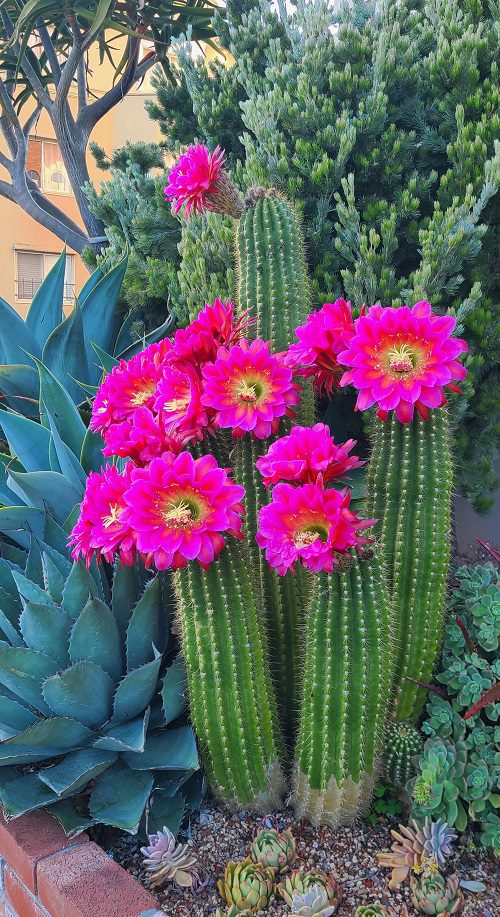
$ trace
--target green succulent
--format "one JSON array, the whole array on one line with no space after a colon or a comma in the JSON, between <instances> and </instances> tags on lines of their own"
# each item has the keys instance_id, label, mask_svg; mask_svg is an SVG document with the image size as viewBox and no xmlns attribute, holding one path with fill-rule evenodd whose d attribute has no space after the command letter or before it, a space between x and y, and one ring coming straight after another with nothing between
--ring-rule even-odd
<instances>
[{"instance_id":1,"label":"green succulent","mask_svg":"<svg viewBox=\"0 0 500 917\"><path fill-rule=\"evenodd\" d=\"M184 710L184 677L179 658L167 666L168 612L161 575L153 578L138 567L106 571L72 562L55 548L33 538L29 552L14 554L3 545L0 563L0 589L2 597L0 657L0 795L5 816L14 818L34 809L47 808L70 834L90 825L102 823L135 832L144 813L155 802L150 821L152 828L162 819L176 831L185 808L180 788L198 769L196 742L190 726L167 728Z\"/></svg>"},{"instance_id":2,"label":"green succulent","mask_svg":"<svg viewBox=\"0 0 500 917\"><path fill-rule=\"evenodd\" d=\"M250 857L252 861L266 867L272 867L276 873L285 873L293 864L296 857L296 844L292 832L288 829L282 832L272 828L261 831L252 844L250 850Z\"/></svg>"},{"instance_id":3,"label":"green succulent","mask_svg":"<svg viewBox=\"0 0 500 917\"><path fill-rule=\"evenodd\" d=\"M326 903L328 908L334 908L328 913L333 913L340 901L342 895L340 886L332 875L320 870L305 871L301 870L295 870L282 882L276 886L276 891L292 909L296 896L303 896L313 889L316 896L321 888L326 894ZM324 914L324 909L317 912Z\"/></svg>"},{"instance_id":4,"label":"green succulent","mask_svg":"<svg viewBox=\"0 0 500 917\"><path fill-rule=\"evenodd\" d=\"M237 863L230 861L226 867L223 880L219 880L217 885L220 895L231 908L237 913L247 910L253 913L268 906L273 892L275 880L275 871L271 868L262 866L253 862L250 858Z\"/></svg>"},{"instance_id":5,"label":"green succulent","mask_svg":"<svg viewBox=\"0 0 500 917\"><path fill-rule=\"evenodd\" d=\"M457 876L446 877L436 870L426 871L419 876L411 875L410 882L412 902L417 910L427 915L441 915L441 917L450 917L461 909L464 898L459 886L459 881Z\"/></svg>"},{"instance_id":6,"label":"green succulent","mask_svg":"<svg viewBox=\"0 0 500 917\"><path fill-rule=\"evenodd\" d=\"M454 711L449 701L438 695L431 693L427 705L427 718L423 723L421 728L423 733L428 736L438 736L441 738L449 738L456 734L463 734L464 728L463 721L459 714Z\"/></svg>"},{"instance_id":7,"label":"green succulent","mask_svg":"<svg viewBox=\"0 0 500 917\"><path fill-rule=\"evenodd\" d=\"M217 908L214 917L251 917L255 912L252 910L247 909L241 910L234 906L230 906L227 910L223 912L220 908Z\"/></svg>"},{"instance_id":8,"label":"green succulent","mask_svg":"<svg viewBox=\"0 0 500 917\"><path fill-rule=\"evenodd\" d=\"M484 846L491 847L496 857L500 856L500 816L492 811L482 820L482 828L481 841Z\"/></svg>"},{"instance_id":9,"label":"green succulent","mask_svg":"<svg viewBox=\"0 0 500 917\"><path fill-rule=\"evenodd\" d=\"M388 909L383 905L378 902L374 902L368 905L358 907L355 913L354 917L388 917Z\"/></svg>"},{"instance_id":10,"label":"green succulent","mask_svg":"<svg viewBox=\"0 0 500 917\"><path fill-rule=\"evenodd\" d=\"M326 888L320 885L310 885L306 892L294 894L291 907L291 913L303 917L330 917L335 912L337 905L329 903L328 894Z\"/></svg>"},{"instance_id":11,"label":"green succulent","mask_svg":"<svg viewBox=\"0 0 500 917\"><path fill-rule=\"evenodd\" d=\"M467 823L467 816L460 799L464 794L466 788L464 773L467 757L467 750L461 740L454 743L446 739L432 738L426 741L423 752L418 761L418 775L408 782L407 789L414 801L412 815L419 821L423 821L427 815L434 819L442 818L451 826L463 831Z\"/></svg>"}]
</instances>

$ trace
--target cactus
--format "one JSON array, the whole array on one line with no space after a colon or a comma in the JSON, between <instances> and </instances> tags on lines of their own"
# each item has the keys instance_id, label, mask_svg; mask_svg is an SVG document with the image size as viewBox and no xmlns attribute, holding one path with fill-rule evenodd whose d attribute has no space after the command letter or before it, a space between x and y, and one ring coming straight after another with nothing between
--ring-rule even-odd
<instances>
[{"instance_id":1,"label":"cactus","mask_svg":"<svg viewBox=\"0 0 500 917\"><path fill-rule=\"evenodd\" d=\"M264 866L273 868L278 873L284 873L295 863L296 853L296 844L293 835L289 829L281 832L271 828L262 830L251 845L250 856L253 862L259 863Z\"/></svg>"},{"instance_id":2,"label":"cactus","mask_svg":"<svg viewBox=\"0 0 500 917\"><path fill-rule=\"evenodd\" d=\"M387 595L379 560L375 556L370 560L351 559L344 561L349 568L344 571L318 575L307 617L306 656L300 727L296 756L294 806L299 817L306 817L316 824L348 823L368 806L377 774L378 759L382 750L383 728L389 702L392 659L391 622Z\"/></svg>"},{"instance_id":3,"label":"cactus","mask_svg":"<svg viewBox=\"0 0 500 917\"><path fill-rule=\"evenodd\" d=\"M224 900L236 913L244 911L256 912L268 906L274 889L275 875L273 868L266 868L254 863L248 858L239 863L229 862L226 867L223 880L219 880L218 889L221 896Z\"/></svg>"},{"instance_id":4,"label":"cactus","mask_svg":"<svg viewBox=\"0 0 500 917\"><path fill-rule=\"evenodd\" d=\"M388 725L385 743L386 747L385 758L385 776L394 786L404 787L415 773L416 767L413 758L421 752L423 741L418 729L407 723L395 723Z\"/></svg>"},{"instance_id":5,"label":"cactus","mask_svg":"<svg viewBox=\"0 0 500 917\"><path fill-rule=\"evenodd\" d=\"M229 541L217 562L204 571L192 563L175 574L179 620L189 688L191 715L201 746L205 766L214 790L232 808L242 807L263 812L280 805L284 787L279 759L280 747L275 701L261 622L262 609L256 604L250 577L251 563L247 547Z\"/></svg>"},{"instance_id":6,"label":"cactus","mask_svg":"<svg viewBox=\"0 0 500 917\"><path fill-rule=\"evenodd\" d=\"M425 870L421 876L412 875L410 881L412 903L417 910L433 917L449 917L459 911L463 905L464 897L459 885L459 880L457 876L446 877L435 870Z\"/></svg>"},{"instance_id":7,"label":"cactus","mask_svg":"<svg viewBox=\"0 0 500 917\"><path fill-rule=\"evenodd\" d=\"M396 656L395 685L398 691L395 708L396 720L417 719L425 701L426 692L415 681L430 682L440 650L445 622L445 598L450 556L451 497L453 480L448 417L445 408L430 412L427 421L416 415L410 423L401 423L393 413L385 424L376 423L368 480L367 514L379 519L378 528L389 578L395 618L395 634Z\"/></svg>"}]
</instances>

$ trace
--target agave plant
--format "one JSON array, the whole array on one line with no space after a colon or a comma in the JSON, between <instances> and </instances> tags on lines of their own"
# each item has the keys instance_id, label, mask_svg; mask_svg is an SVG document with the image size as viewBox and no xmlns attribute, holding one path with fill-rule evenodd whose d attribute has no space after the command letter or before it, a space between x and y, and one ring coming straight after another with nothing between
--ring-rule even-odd
<instances>
[{"instance_id":1,"label":"agave plant","mask_svg":"<svg viewBox=\"0 0 500 917\"><path fill-rule=\"evenodd\" d=\"M464 899L463 894L459 886L459 880L457 876L445 877L437 870L425 870L421 876L411 876L411 890L412 902L417 910L424 914L443 917L450 917L461 909Z\"/></svg>"},{"instance_id":2,"label":"agave plant","mask_svg":"<svg viewBox=\"0 0 500 917\"><path fill-rule=\"evenodd\" d=\"M391 847L391 851L377 854L378 861L380 866L391 868L392 872L389 887L394 889L406 879L411 870L418 874L426 864L433 864L438 867L443 867L446 857L451 854L451 845L457 836L454 830L441 820L433 822L430 818L426 818L423 826L419 826L416 821L412 821L410 826L399 825L399 832L391 830L392 835L396 842Z\"/></svg>"},{"instance_id":3,"label":"agave plant","mask_svg":"<svg viewBox=\"0 0 500 917\"><path fill-rule=\"evenodd\" d=\"M224 875L224 880L219 880L218 889L221 896L230 907L237 913L247 910L252 913L268 906L274 889L275 875L274 870L254 863L249 857L241 862L235 863L231 861L227 864Z\"/></svg>"},{"instance_id":4,"label":"agave plant","mask_svg":"<svg viewBox=\"0 0 500 917\"><path fill-rule=\"evenodd\" d=\"M162 818L177 830L184 811L184 799L179 790L198 769L196 743L190 726L183 725L167 728L184 711L184 674L178 658L167 668L169 631L161 576L152 577L143 569L116 569L110 586L105 570L73 563L53 546L32 537L29 553L3 546L0 562L1 626L0 662L0 795L5 816L14 818L39 807L48 808L69 834L98 822L135 832L146 809L154 828Z\"/></svg>"},{"instance_id":5,"label":"agave plant","mask_svg":"<svg viewBox=\"0 0 500 917\"><path fill-rule=\"evenodd\" d=\"M271 867L278 873L285 873L293 864L296 857L296 845L292 832L288 829L282 832L272 828L261 831L252 844L250 850L250 856L253 861L265 867Z\"/></svg>"},{"instance_id":6,"label":"agave plant","mask_svg":"<svg viewBox=\"0 0 500 917\"><path fill-rule=\"evenodd\" d=\"M0 365L0 402L28 417L42 416L39 377L36 366L40 360L64 387L73 403L78 404L85 400L86 392L94 390L100 380L103 365L107 371L120 359L127 359L144 346L167 334L174 321L172 317L142 340L134 340L131 329L134 319L132 314L123 321L116 308L127 264L126 257L105 275L99 269L93 273L82 289L69 316L65 318L63 311L64 283L66 254L64 250L37 292L24 321L13 308L0 298Z\"/></svg>"},{"instance_id":7,"label":"agave plant","mask_svg":"<svg viewBox=\"0 0 500 917\"><path fill-rule=\"evenodd\" d=\"M148 884L153 888L164 884L169 880L181 887L192 888L198 883L198 876L196 870L197 858L190 847L186 844L176 844L175 836L165 825L162 830L149 836L147 846L141 848L141 852L144 856L143 863L147 873Z\"/></svg>"}]
</instances>

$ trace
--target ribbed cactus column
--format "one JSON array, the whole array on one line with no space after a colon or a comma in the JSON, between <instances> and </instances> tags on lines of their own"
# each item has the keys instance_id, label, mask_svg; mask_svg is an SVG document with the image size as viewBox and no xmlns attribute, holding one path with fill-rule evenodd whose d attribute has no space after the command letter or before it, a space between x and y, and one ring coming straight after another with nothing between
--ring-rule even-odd
<instances>
[{"instance_id":1,"label":"ribbed cactus column","mask_svg":"<svg viewBox=\"0 0 500 917\"><path fill-rule=\"evenodd\" d=\"M265 634L261 619L262 611L256 603L249 576L250 561L245 545L230 539L217 560L206 570L193 563L174 574L183 652L186 665L191 716L200 744L205 768L214 791L234 810L241 806L261 813L280 805L284 786L279 758L280 746L276 709L267 656Z\"/></svg>"},{"instance_id":2,"label":"ribbed cactus column","mask_svg":"<svg viewBox=\"0 0 500 917\"><path fill-rule=\"evenodd\" d=\"M391 414L386 424L377 423L368 477L367 514L379 519L378 528L389 578L395 617L396 662L395 683L397 690L395 714L397 720L417 719L425 702L425 691L409 679L430 682L441 645L445 616L445 596L450 557L451 502L453 481L448 416L445 408L431 410L427 422L416 415L410 423L402 424Z\"/></svg>"},{"instance_id":3,"label":"ribbed cactus column","mask_svg":"<svg viewBox=\"0 0 500 917\"><path fill-rule=\"evenodd\" d=\"M241 312L248 309L255 322L252 331L254 336L270 342L273 351L277 353L286 350L295 338L295 328L305 323L309 308L310 295L302 232L298 218L291 204L276 191L257 188L249 192L236 231L236 246L238 281L238 301ZM247 511L246 530L251 545L254 567L258 571L267 615L271 665L283 723L289 736L294 733L302 668L301 631L307 575L301 572L294 577L290 574L282 578L269 568L255 542L258 511L269 500L254 462L269 449L270 442L257 443L246 440L238 444L236 451L236 475L247 491ZM306 383L300 405L297 410L297 423L311 425L314 421L314 401L311 383Z\"/></svg>"},{"instance_id":4,"label":"ribbed cactus column","mask_svg":"<svg viewBox=\"0 0 500 917\"><path fill-rule=\"evenodd\" d=\"M386 589L379 560L374 556L371 560L354 559L351 566L343 572L318 574L307 616L306 655L302 705L295 767L294 806L298 817L306 817L315 824L348 824L369 805L382 749L384 724L390 700L392 655L392 625Z\"/></svg>"}]
</instances>

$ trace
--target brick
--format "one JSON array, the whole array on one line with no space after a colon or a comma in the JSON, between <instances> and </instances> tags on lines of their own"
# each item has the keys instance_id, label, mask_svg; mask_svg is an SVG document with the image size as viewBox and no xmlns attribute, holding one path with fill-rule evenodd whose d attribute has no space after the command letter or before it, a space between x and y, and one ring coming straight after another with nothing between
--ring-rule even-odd
<instances>
[{"instance_id":1,"label":"brick","mask_svg":"<svg viewBox=\"0 0 500 917\"><path fill-rule=\"evenodd\" d=\"M158 901L120 866L108 857L100 847L92 842L85 844L49 857L38 864L38 893L40 902L53 917L134 917L152 910L157 910Z\"/></svg>"},{"instance_id":2,"label":"brick","mask_svg":"<svg viewBox=\"0 0 500 917\"><path fill-rule=\"evenodd\" d=\"M88 841L88 837L83 834L75 838L69 839L60 825L49 813L43 811L33 812L7 822L0 810L0 854L12 868L26 886L32 891L36 892L36 865L39 859L74 845L80 845Z\"/></svg>"},{"instance_id":3,"label":"brick","mask_svg":"<svg viewBox=\"0 0 500 917\"><path fill-rule=\"evenodd\" d=\"M8 866L5 871L5 888L7 899L15 912L21 917L46 917L46 912L39 907L36 900L32 894L13 872Z\"/></svg>"}]
</instances>

